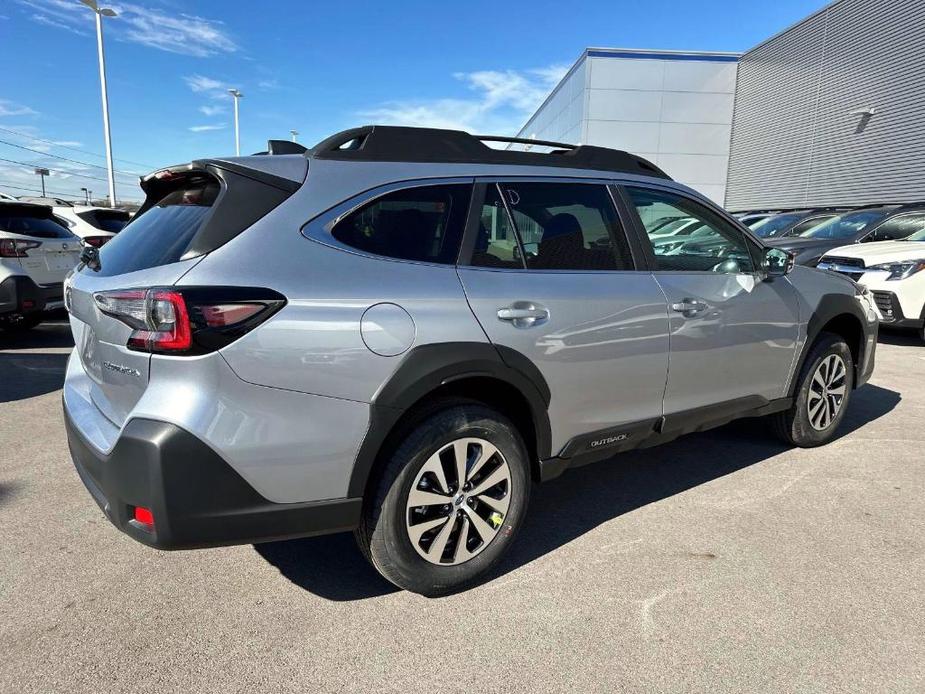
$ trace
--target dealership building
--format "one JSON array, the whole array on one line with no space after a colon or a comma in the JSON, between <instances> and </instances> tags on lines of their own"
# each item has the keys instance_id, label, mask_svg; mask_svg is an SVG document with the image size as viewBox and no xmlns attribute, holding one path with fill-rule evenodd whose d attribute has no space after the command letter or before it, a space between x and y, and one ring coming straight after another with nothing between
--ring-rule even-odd
<instances>
[{"instance_id":1,"label":"dealership building","mask_svg":"<svg viewBox=\"0 0 925 694\"><path fill-rule=\"evenodd\" d=\"M732 209L842 205L925 200L925 4L921 0L838 0L743 54L588 48L519 133L520 137L591 144L628 150L648 158L673 177Z\"/></svg>"}]
</instances>

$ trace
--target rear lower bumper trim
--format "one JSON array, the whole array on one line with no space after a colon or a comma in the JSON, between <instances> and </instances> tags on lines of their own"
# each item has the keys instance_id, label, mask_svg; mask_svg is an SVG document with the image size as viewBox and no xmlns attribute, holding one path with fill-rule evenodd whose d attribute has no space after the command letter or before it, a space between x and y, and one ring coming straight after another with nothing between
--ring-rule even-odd
<instances>
[{"instance_id":1,"label":"rear lower bumper trim","mask_svg":"<svg viewBox=\"0 0 925 694\"><path fill-rule=\"evenodd\" d=\"M268 501L255 490L214 451L192 434L172 424L148 419L133 419L126 426L109 455L101 454L82 437L65 408L64 415L70 451L79 476L96 502L115 526L138 541L155 548L167 550L254 543L345 531L355 528L360 518L362 499L354 498L284 504ZM156 526L151 533L132 521L135 506L151 509Z\"/></svg>"}]
</instances>

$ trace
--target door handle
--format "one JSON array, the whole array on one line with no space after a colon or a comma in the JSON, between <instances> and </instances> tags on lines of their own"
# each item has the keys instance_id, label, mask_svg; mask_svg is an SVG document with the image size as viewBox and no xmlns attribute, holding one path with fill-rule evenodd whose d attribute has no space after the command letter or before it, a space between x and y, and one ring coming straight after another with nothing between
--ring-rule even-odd
<instances>
[{"instance_id":1,"label":"door handle","mask_svg":"<svg viewBox=\"0 0 925 694\"><path fill-rule=\"evenodd\" d=\"M518 302L513 305L498 309L497 316L499 320L505 321L513 323L515 327L528 327L544 321L548 319L550 314L547 309L532 304Z\"/></svg>"},{"instance_id":2,"label":"door handle","mask_svg":"<svg viewBox=\"0 0 925 694\"><path fill-rule=\"evenodd\" d=\"M691 317L696 315L707 309L708 307L706 303L690 298L684 298L681 302L673 303L671 307L673 311L681 313L686 317Z\"/></svg>"}]
</instances>

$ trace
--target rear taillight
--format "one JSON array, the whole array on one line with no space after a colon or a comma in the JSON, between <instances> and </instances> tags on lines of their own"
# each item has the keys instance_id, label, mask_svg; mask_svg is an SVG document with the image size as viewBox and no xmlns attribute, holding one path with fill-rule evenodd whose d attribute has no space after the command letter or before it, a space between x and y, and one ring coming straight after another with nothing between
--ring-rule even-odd
<instances>
[{"instance_id":1,"label":"rear taillight","mask_svg":"<svg viewBox=\"0 0 925 694\"><path fill-rule=\"evenodd\" d=\"M95 248L99 248L112 238L108 236L89 236L83 238L83 242L87 245L91 246Z\"/></svg>"},{"instance_id":2,"label":"rear taillight","mask_svg":"<svg viewBox=\"0 0 925 694\"><path fill-rule=\"evenodd\" d=\"M204 354L221 348L242 336L271 316L285 304L285 297L269 289L230 287L194 287L190 288L159 288L107 291L94 294L95 303L100 311L121 321L133 329L126 346L132 350L166 354L189 355Z\"/></svg>"},{"instance_id":3,"label":"rear taillight","mask_svg":"<svg viewBox=\"0 0 925 694\"><path fill-rule=\"evenodd\" d=\"M21 257L29 257L26 251L40 247L42 242L26 241L15 239L0 239L0 257L12 258Z\"/></svg>"}]
</instances>

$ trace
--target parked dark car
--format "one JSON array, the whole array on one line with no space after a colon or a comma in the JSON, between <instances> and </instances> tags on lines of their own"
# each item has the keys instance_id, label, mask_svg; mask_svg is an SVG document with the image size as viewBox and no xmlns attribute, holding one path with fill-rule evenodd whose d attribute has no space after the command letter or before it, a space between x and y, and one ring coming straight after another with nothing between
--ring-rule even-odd
<instances>
[{"instance_id":1,"label":"parked dark car","mask_svg":"<svg viewBox=\"0 0 925 694\"><path fill-rule=\"evenodd\" d=\"M835 248L855 243L896 240L902 239L925 227L925 204L893 205L864 208L842 213L826 222L813 226L799 235L767 239L766 245L787 250L794 254L796 263L814 267L825 253Z\"/></svg>"}]
</instances>

